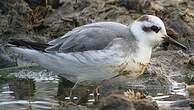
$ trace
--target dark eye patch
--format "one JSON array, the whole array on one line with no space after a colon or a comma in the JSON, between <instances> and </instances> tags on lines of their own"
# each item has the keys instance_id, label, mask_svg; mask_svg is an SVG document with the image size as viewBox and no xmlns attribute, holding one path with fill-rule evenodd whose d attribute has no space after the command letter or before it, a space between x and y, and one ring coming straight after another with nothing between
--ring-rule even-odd
<instances>
[{"instance_id":1,"label":"dark eye patch","mask_svg":"<svg viewBox=\"0 0 194 110\"><path fill-rule=\"evenodd\" d=\"M143 28L142 28L145 32L149 32L153 31L157 33L159 32L161 28L158 27L154 25L150 27L143 26Z\"/></svg>"},{"instance_id":2,"label":"dark eye patch","mask_svg":"<svg viewBox=\"0 0 194 110\"><path fill-rule=\"evenodd\" d=\"M143 31L147 32L151 32L152 31L150 27L143 26L142 30L143 28Z\"/></svg>"},{"instance_id":3,"label":"dark eye patch","mask_svg":"<svg viewBox=\"0 0 194 110\"><path fill-rule=\"evenodd\" d=\"M157 33L159 32L161 28L158 27L154 25L152 27L151 25L151 30Z\"/></svg>"}]
</instances>

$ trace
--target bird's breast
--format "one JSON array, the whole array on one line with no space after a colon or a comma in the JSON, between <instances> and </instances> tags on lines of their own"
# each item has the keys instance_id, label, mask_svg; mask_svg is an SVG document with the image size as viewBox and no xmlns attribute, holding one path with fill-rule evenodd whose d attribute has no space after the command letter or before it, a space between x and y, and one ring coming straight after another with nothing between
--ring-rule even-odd
<instances>
[{"instance_id":1,"label":"bird's breast","mask_svg":"<svg viewBox=\"0 0 194 110\"><path fill-rule=\"evenodd\" d=\"M132 60L128 60L119 65L114 68L115 72L118 72L119 75L124 75L132 77L134 77L134 78L142 74L143 73L145 68L146 68L147 64L144 64L140 62L134 61L136 60L130 59Z\"/></svg>"}]
</instances>

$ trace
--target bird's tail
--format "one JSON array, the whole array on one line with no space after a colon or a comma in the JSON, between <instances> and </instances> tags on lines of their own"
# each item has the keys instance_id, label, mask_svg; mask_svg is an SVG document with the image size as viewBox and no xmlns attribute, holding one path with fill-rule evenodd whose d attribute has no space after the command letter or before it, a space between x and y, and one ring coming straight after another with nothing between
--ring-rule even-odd
<instances>
[{"instance_id":1,"label":"bird's tail","mask_svg":"<svg viewBox=\"0 0 194 110\"><path fill-rule=\"evenodd\" d=\"M30 41L27 41L19 39L12 39L8 42L8 46L7 44L8 48L9 46L14 47L12 46L17 47L23 47L31 49L35 49L36 50L45 52L45 49L50 46L52 45L47 44L34 42Z\"/></svg>"},{"instance_id":2,"label":"bird's tail","mask_svg":"<svg viewBox=\"0 0 194 110\"><path fill-rule=\"evenodd\" d=\"M44 58L47 53L46 51L45 53L45 49L50 45L46 44L40 43L30 41L26 41L17 39L12 39L4 46L7 50L17 54L18 55L20 55L27 59L28 59L39 64L43 64L41 63L44 62L45 58Z\"/></svg>"},{"instance_id":3,"label":"bird's tail","mask_svg":"<svg viewBox=\"0 0 194 110\"><path fill-rule=\"evenodd\" d=\"M46 48L50 45L46 44L38 43L34 42L30 42L22 40L18 40L12 39L8 44L7 46L8 50L9 50L20 55L25 58L34 62L41 65L42 66L51 70L59 72L58 71L59 68L63 69L64 67L65 66L61 63L65 63L67 65L66 61L63 62L64 59L59 56L56 55L48 52L45 52L45 48Z\"/></svg>"},{"instance_id":4,"label":"bird's tail","mask_svg":"<svg viewBox=\"0 0 194 110\"><path fill-rule=\"evenodd\" d=\"M21 55L28 59L33 60L31 61L37 62L42 59L44 55L42 54L45 53L46 53L45 50L49 45L50 44L36 43L38 42L27 41L19 39L10 39L10 40L4 47L13 52Z\"/></svg>"}]
</instances>

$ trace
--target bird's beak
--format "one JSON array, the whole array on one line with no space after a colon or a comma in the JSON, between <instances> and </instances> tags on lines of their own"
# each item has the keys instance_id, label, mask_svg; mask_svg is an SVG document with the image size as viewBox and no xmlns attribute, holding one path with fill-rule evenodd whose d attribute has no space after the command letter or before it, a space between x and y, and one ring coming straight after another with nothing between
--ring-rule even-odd
<instances>
[{"instance_id":1,"label":"bird's beak","mask_svg":"<svg viewBox=\"0 0 194 110\"><path fill-rule=\"evenodd\" d=\"M176 46L181 48L185 50L188 50L188 48L174 39L170 37L169 37L167 34L164 38L165 41Z\"/></svg>"}]
</instances>

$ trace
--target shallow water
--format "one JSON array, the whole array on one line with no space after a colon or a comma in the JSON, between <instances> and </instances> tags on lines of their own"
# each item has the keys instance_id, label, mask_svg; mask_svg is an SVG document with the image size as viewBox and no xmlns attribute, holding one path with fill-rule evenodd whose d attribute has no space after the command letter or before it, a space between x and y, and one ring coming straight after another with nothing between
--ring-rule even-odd
<instances>
[{"instance_id":1,"label":"shallow water","mask_svg":"<svg viewBox=\"0 0 194 110\"><path fill-rule=\"evenodd\" d=\"M16 69L12 71L5 71L7 72L6 77L1 75L0 84L0 108L3 110L22 110L27 109L32 110L30 109L45 110L56 109L60 104L69 100L69 91L73 84L68 81L64 79L59 77L53 73L43 69L31 70L33 69L24 68L26 69ZM186 100L188 97L188 92L186 89L184 84L178 83L172 81L173 85L174 86L166 87L162 87L155 85L156 86L150 85L145 86L148 95L152 96L153 99L157 100L157 103L162 106L164 105L167 106L176 106L176 102L183 101L181 100ZM93 94L94 86L80 86L73 92L74 94L74 100L78 102L83 105L92 106L94 101ZM129 87L132 88L137 87L135 84L133 87Z\"/></svg>"}]
</instances>

